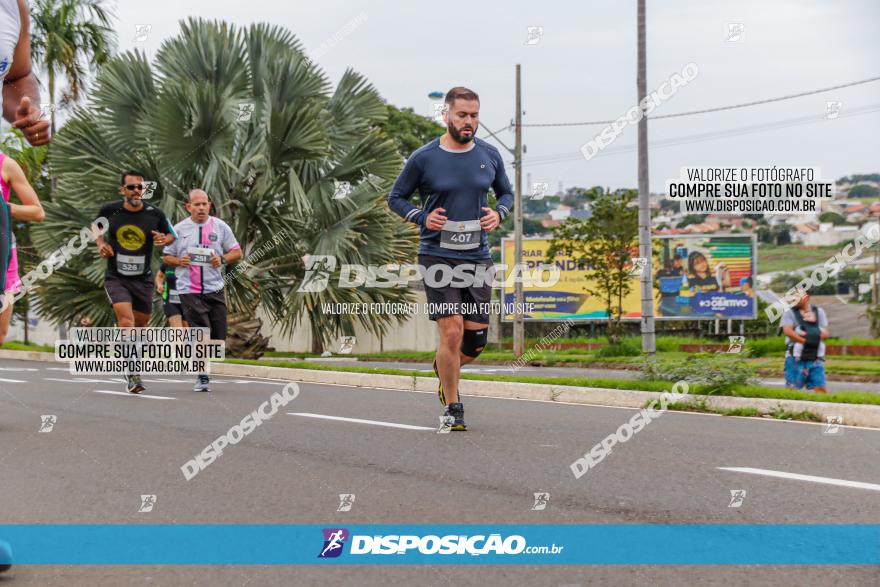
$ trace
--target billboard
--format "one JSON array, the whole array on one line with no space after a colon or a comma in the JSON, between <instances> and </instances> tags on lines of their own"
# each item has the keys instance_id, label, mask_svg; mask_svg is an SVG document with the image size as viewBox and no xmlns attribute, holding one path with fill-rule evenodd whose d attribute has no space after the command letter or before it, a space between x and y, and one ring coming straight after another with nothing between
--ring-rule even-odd
<instances>
[{"instance_id":1,"label":"billboard","mask_svg":"<svg viewBox=\"0 0 880 587\"><path fill-rule=\"evenodd\" d=\"M654 236L653 285L656 318L663 320L726 319L754 319L758 310L752 279L756 268L756 243L754 235L711 234ZM566 256L557 256L552 264L560 270L560 279L555 285L547 287L524 285L524 300L535 311L525 314L525 319L551 321L571 319L578 320L606 320L608 316L602 300L587 293L584 288L589 282L586 267L579 266L576 260ZM523 238L523 262L533 267L541 263L551 263L546 255L551 240L540 238ZM630 292L622 302L624 321L641 319L639 276L633 276ZM514 239L502 239L502 263L506 265L505 283L514 268ZM501 290L504 303L514 303L514 294L511 287ZM508 314L503 318L509 321L514 318Z\"/></svg>"},{"instance_id":2,"label":"billboard","mask_svg":"<svg viewBox=\"0 0 880 587\"><path fill-rule=\"evenodd\" d=\"M655 252L654 267L655 316L659 319L755 319L757 310L756 296L753 288L756 265L756 243L754 235L674 235L666 237L655 237L660 252Z\"/></svg>"}]
</instances>

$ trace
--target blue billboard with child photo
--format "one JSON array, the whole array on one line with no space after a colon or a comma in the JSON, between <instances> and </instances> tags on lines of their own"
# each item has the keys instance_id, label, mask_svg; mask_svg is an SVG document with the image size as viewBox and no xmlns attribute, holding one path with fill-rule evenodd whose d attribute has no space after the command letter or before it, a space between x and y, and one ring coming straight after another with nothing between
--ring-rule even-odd
<instances>
[{"instance_id":1,"label":"blue billboard with child photo","mask_svg":"<svg viewBox=\"0 0 880 587\"><path fill-rule=\"evenodd\" d=\"M666 237L656 237L659 250L656 260L655 285L658 318L698 319L703 318L726 318L749 319L755 318L757 308L753 286L756 246L753 236L725 235L677 235Z\"/></svg>"}]
</instances>

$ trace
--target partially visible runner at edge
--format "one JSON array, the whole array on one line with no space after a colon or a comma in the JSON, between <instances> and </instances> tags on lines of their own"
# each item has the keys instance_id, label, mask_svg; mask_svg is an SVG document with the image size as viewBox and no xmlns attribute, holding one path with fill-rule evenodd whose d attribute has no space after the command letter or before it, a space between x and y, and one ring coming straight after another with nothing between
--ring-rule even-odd
<instances>
[{"instance_id":1,"label":"partially visible runner at edge","mask_svg":"<svg viewBox=\"0 0 880 587\"><path fill-rule=\"evenodd\" d=\"M23 133L26 140L33 146L45 145L50 142L49 122L42 117L39 107L40 102L39 85L31 63L30 22L28 6L25 0L0 0L0 84L2 88L2 117ZM23 213L30 218L15 215L15 205L7 204L7 188L4 187L4 197L0 199L0 278L3 282L0 293L6 293L12 282L7 276L16 265L10 215L19 220L42 221L42 208L38 219L34 209ZM40 206L35 196L32 201L27 189L20 187L17 172L9 170L13 165L3 161L3 180L20 198L24 207ZM11 546L0 540L0 574L11 569ZM3 310L3 336L7 333L11 311L11 301Z\"/></svg>"},{"instance_id":2,"label":"partially visible runner at edge","mask_svg":"<svg viewBox=\"0 0 880 587\"><path fill-rule=\"evenodd\" d=\"M183 318L183 312L177 287L176 273L176 269L163 262L160 266L159 270L156 275L155 282L156 290L163 300L163 305L164 313L170 326L176 328L188 328L188 324Z\"/></svg>"},{"instance_id":3,"label":"partially visible runner at edge","mask_svg":"<svg viewBox=\"0 0 880 587\"><path fill-rule=\"evenodd\" d=\"M16 220L27 222L43 222L45 214L38 197L19 164L6 154L0 152L0 189L3 201L7 207L9 216ZM18 272L18 260L14 234L12 233L10 219L6 218L8 228L2 237L9 240L10 246L6 272L0 275L0 289L4 294L0 316L0 345L4 343L11 320L15 295L21 291L22 285ZM14 192L22 204L10 203L10 195Z\"/></svg>"}]
</instances>

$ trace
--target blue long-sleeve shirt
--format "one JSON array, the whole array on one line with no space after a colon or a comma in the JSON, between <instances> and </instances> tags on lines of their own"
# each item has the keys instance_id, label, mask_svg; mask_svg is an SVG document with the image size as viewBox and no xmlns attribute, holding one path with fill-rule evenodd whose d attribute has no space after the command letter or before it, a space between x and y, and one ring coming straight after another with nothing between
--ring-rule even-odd
<instances>
[{"instance_id":1,"label":"blue long-sleeve shirt","mask_svg":"<svg viewBox=\"0 0 880 587\"><path fill-rule=\"evenodd\" d=\"M416 150L407 161L400 175L393 186L387 200L389 208L406 220L420 226L420 241L419 254L461 259L480 260L490 258L487 232L481 231L479 248L468 250L456 250L440 247L440 232L425 228L425 221L429 213L437 208L445 209L444 215L451 221L479 220L484 214L482 207L488 207L488 189L492 187L496 196L496 209L502 220L513 210L513 190L505 172L503 160L498 150L479 138L474 139L473 147L466 151L450 151L441 146L438 138ZM408 201L416 190L421 194L424 208L418 208Z\"/></svg>"}]
</instances>

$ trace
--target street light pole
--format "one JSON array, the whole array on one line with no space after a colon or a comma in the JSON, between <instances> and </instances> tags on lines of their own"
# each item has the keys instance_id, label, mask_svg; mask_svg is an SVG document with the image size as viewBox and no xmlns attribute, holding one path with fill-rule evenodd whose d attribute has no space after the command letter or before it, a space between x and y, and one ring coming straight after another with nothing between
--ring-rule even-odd
<instances>
[{"instance_id":1,"label":"street light pole","mask_svg":"<svg viewBox=\"0 0 880 587\"><path fill-rule=\"evenodd\" d=\"M642 115L638 123L638 152L639 224L638 228L639 244L639 256L646 259L646 264L642 271L640 280L641 298L641 313L642 351L650 356L654 356L656 352L654 309L653 295L651 278L652 272L651 221L649 188L647 117L645 98L647 94L646 73L646 0L638 0L637 17L637 93Z\"/></svg>"},{"instance_id":2,"label":"street light pole","mask_svg":"<svg viewBox=\"0 0 880 587\"><path fill-rule=\"evenodd\" d=\"M522 262L523 213L522 204L522 115L521 92L521 66L516 64L516 107L515 130L515 176L514 229L515 267L522 267ZM514 357L521 357L524 352L524 324L523 313L517 309L524 308L524 297L522 279L516 279L514 286L515 307L514 312Z\"/></svg>"}]
</instances>

